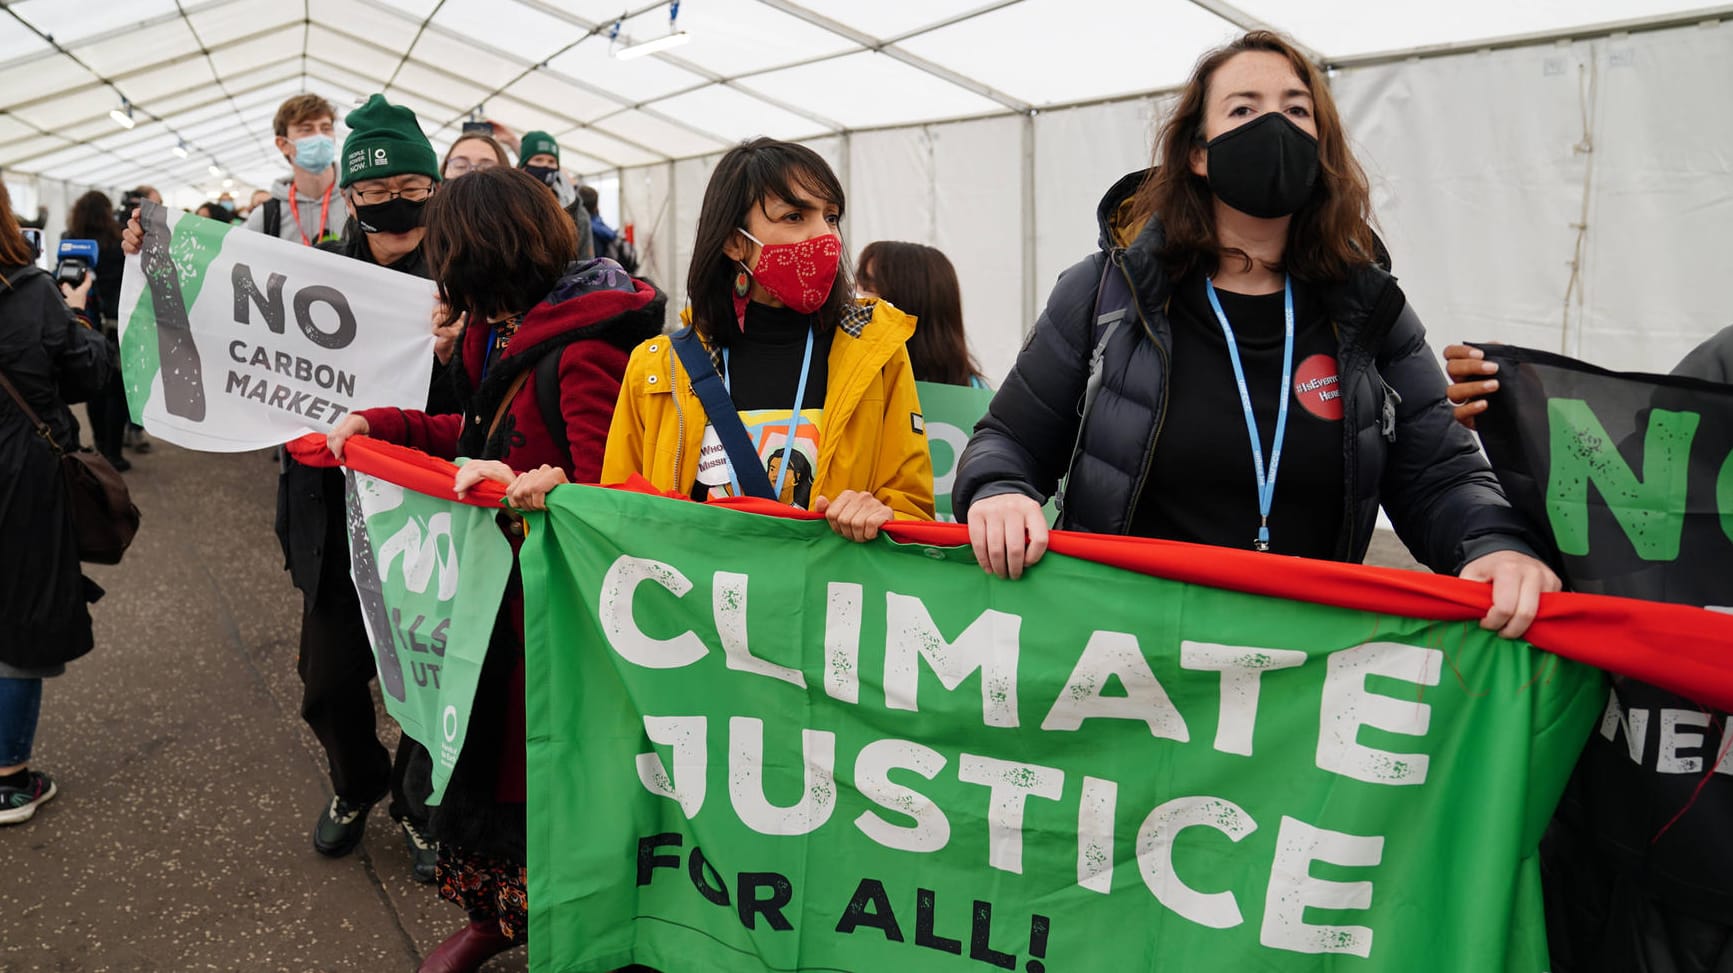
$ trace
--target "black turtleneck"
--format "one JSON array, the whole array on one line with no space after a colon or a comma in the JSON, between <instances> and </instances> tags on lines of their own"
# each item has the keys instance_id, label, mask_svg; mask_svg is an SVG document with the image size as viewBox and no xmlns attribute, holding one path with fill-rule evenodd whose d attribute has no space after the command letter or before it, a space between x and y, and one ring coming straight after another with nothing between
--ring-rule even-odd
<instances>
[{"instance_id":1,"label":"black turtleneck","mask_svg":"<svg viewBox=\"0 0 1733 973\"><path fill-rule=\"evenodd\" d=\"M1240 548L1251 547L1259 520L1256 479L1244 414L1225 339L1206 294L1202 275L1193 274L1177 283L1170 307L1173 336L1167 411L1131 525L1132 535ZM1335 556L1344 500L1342 402L1337 382L1336 341L1316 288L1294 284L1296 334L1293 378L1286 434L1270 518L1272 551L1326 560ZM1284 321L1284 294L1244 295L1217 290L1221 305L1235 332L1266 463L1281 397Z\"/></svg>"},{"instance_id":2,"label":"black turtleneck","mask_svg":"<svg viewBox=\"0 0 1733 973\"><path fill-rule=\"evenodd\" d=\"M753 302L748 305L744 332L730 335L728 373L732 398L737 409L744 411L791 408L799 385L806 335L815 323L815 316ZM827 388L829 350L834 329L828 329L814 335L811 366L801 408L819 408L823 405Z\"/></svg>"}]
</instances>

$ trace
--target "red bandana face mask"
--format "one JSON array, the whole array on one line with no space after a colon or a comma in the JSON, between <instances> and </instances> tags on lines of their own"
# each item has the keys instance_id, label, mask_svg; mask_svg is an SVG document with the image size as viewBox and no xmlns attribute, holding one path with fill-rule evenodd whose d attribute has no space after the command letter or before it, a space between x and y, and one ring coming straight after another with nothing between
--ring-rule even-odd
<instances>
[{"instance_id":1,"label":"red bandana face mask","mask_svg":"<svg viewBox=\"0 0 1733 973\"><path fill-rule=\"evenodd\" d=\"M741 233L762 247L756 269L749 271L754 279L781 303L803 314L812 314L823 306L829 295L838 273L842 246L837 234L830 233L795 243L765 245L742 228Z\"/></svg>"}]
</instances>

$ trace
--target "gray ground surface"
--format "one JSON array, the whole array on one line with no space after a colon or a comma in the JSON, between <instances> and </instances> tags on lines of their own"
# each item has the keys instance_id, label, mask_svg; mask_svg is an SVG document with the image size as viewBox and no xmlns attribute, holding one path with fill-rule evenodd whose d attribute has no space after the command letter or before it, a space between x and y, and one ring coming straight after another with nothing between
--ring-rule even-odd
<instances>
[{"instance_id":1,"label":"gray ground surface","mask_svg":"<svg viewBox=\"0 0 1733 973\"><path fill-rule=\"evenodd\" d=\"M26 825L0 829L0 854L7 880L0 884L0 972L98 973L413 971L424 954L465 922L463 913L409 878L409 855L381 805L374 809L363 847L346 859L323 859L310 846L310 826L330 794L323 753L299 717L300 684L295 670L300 598L285 574L272 528L277 467L266 454L215 455L187 452L160 443L126 475L145 523L123 566L89 569L109 593L94 609L98 649L46 684L34 765L56 777L61 793ZM492 962L490 972L527 969L521 949ZM381 735L395 727L381 712Z\"/></svg>"},{"instance_id":2,"label":"gray ground surface","mask_svg":"<svg viewBox=\"0 0 1733 973\"><path fill-rule=\"evenodd\" d=\"M426 952L463 923L462 913L409 879L409 855L381 806L375 809L364 846L347 859L327 860L311 850L311 821L330 794L322 751L298 716L300 687L295 668L300 599L285 575L272 529L276 467L265 454L196 454L160 444L127 475L146 524L123 566L90 570L109 593L94 609L98 649L46 684L35 765L55 775L62 792L28 824L0 830L0 857L8 880L0 884L0 972L112 973L411 971ZM1381 532L1370 561L1405 568L1414 564L1391 535ZM494 961L491 971L526 970L521 949Z\"/></svg>"}]
</instances>

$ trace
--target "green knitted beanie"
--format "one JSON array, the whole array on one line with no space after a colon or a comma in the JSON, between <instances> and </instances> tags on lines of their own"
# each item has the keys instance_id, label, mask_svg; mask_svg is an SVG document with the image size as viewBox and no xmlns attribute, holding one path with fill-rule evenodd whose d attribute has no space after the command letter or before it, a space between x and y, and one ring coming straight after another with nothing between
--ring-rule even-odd
<instances>
[{"instance_id":1,"label":"green knitted beanie","mask_svg":"<svg viewBox=\"0 0 1733 973\"><path fill-rule=\"evenodd\" d=\"M548 133L540 130L527 132L520 141L521 148L519 166L521 168L527 165L527 160L539 154L549 154L554 156L557 164L559 157L559 147L557 141Z\"/></svg>"},{"instance_id":2,"label":"green knitted beanie","mask_svg":"<svg viewBox=\"0 0 1733 973\"><path fill-rule=\"evenodd\" d=\"M339 185L345 188L358 181L404 174L426 175L438 182L440 174L437 156L410 109L388 104L382 94L373 94L366 103L345 116L345 123L350 130L343 147Z\"/></svg>"}]
</instances>

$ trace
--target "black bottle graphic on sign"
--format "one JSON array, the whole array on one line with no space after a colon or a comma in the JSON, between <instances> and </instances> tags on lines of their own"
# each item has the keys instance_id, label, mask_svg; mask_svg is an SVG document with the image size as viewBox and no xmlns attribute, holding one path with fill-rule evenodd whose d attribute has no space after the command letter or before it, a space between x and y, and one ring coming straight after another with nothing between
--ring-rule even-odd
<instances>
[{"instance_id":1,"label":"black bottle graphic on sign","mask_svg":"<svg viewBox=\"0 0 1733 973\"><path fill-rule=\"evenodd\" d=\"M346 473L346 514L351 546L351 562L355 585L374 648L381 688L398 701L406 700L406 687L390 613L383 600L383 587L373 546L366 528L365 515L357 487L358 477L352 473Z\"/></svg>"},{"instance_id":2,"label":"black bottle graphic on sign","mask_svg":"<svg viewBox=\"0 0 1733 973\"><path fill-rule=\"evenodd\" d=\"M180 286L180 279L171 254L171 235L165 207L144 200L141 214L144 230L140 256L156 320L158 350L165 408L169 414L194 421L203 421L207 412L200 357L191 333L187 310Z\"/></svg>"}]
</instances>

